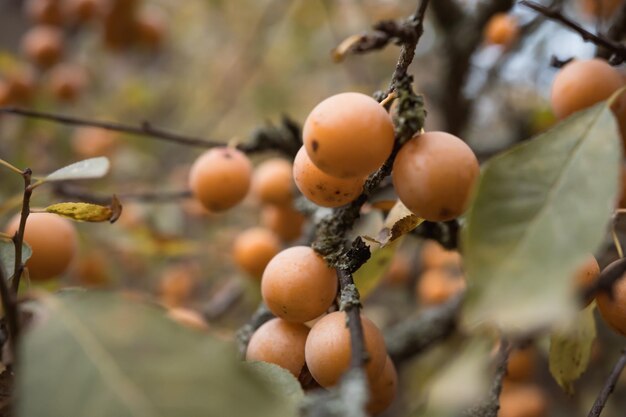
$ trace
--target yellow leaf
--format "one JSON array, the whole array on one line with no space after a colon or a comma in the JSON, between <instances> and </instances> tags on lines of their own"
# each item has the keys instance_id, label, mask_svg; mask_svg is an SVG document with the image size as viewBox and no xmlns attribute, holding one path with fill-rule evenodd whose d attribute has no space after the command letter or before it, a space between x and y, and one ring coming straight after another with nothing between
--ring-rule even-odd
<instances>
[{"instance_id":1,"label":"yellow leaf","mask_svg":"<svg viewBox=\"0 0 626 417\"><path fill-rule=\"evenodd\" d=\"M376 238L369 237L365 237L367 240L376 242L383 246L385 246L402 236L410 232L422 223L424 219L420 218L412 213L402 202L398 200L385 219L384 226L380 231Z\"/></svg>"},{"instance_id":2,"label":"yellow leaf","mask_svg":"<svg viewBox=\"0 0 626 417\"><path fill-rule=\"evenodd\" d=\"M113 210L109 207L88 203L80 203L66 202L64 203L60 203L49 206L45 209L47 213L52 213L78 221L91 222L99 222L110 221L113 216Z\"/></svg>"}]
</instances>

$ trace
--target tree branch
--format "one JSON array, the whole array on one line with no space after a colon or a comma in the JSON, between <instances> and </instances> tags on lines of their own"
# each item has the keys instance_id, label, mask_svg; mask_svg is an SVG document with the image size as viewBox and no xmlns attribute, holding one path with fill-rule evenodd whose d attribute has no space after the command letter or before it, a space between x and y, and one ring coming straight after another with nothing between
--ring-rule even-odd
<instances>
[{"instance_id":1,"label":"tree branch","mask_svg":"<svg viewBox=\"0 0 626 417\"><path fill-rule=\"evenodd\" d=\"M617 65L626 61L626 47L618 42L613 41L612 39L594 34L588 31L571 19L563 15L559 9L549 8L529 0L523 0L519 3L544 15L547 18L560 23L566 27L578 33L585 42L591 42L600 47L604 48L613 55L612 64Z\"/></svg>"},{"instance_id":2,"label":"tree branch","mask_svg":"<svg viewBox=\"0 0 626 417\"><path fill-rule=\"evenodd\" d=\"M153 127L149 122L145 121L139 126L130 125L114 122L95 120L13 107L0 107L0 114L9 114L47 121L70 126L95 127L107 130L157 139L188 146L203 148L210 148L222 146L226 146L225 142L207 140L200 138L183 135ZM285 116L280 127L269 126L263 129L256 130L251 136L251 142L236 145L236 148L246 153L255 153L270 150L275 150L293 158L301 146L300 126Z\"/></svg>"},{"instance_id":3,"label":"tree branch","mask_svg":"<svg viewBox=\"0 0 626 417\"><path fill-rule=\"evenodd\" d=\"M623 349L618 360L614 366L601 391L595 401L587 417L598 417L600 416L609 397L612 393L623 370L626 366L626 349Z\"/></svg>"},{"instance_id":4,"label":"tree branch","mask_svg":"<svg viewBox=\"0 0 626 417\"><path fill-rule=\"evenodd\" d=\"M626 34L626 3L623 2L619 9L615 18L613 22L607 33L607 37L613 41L620 42ZM599 47L596 52L596 56L601 58L608 59L610 58L612 53L611 50L605 48Z\"/></svg>"},{"instance_id":5,"label":"tree branch","mask_svg":"<svg viewBox=\"0 0 626 417\"><path fill-rule=\"evenodd\" d=\"M12 292L16 295L18 292L21 276L23 272L24 266L22 254L22 250L24 239L25 228L27 219L30 213L30 200L33 190L31 186L32 172L29 167L22 172L24 183L24 190L19 224L18 229L14 235L13 240L15 251L15 258L14 271L12 279Z\"/></svg>"},{"instance_id":6,"label":"tree branch","mask_svg":"<svg viewBox=\"0 0 626 417\"><path fill-rule=\"evenodd\" d=\"M394 363L399 364L417 355L422 353L435 344L447 338L457 329L457 321L461 306L463 295L458 295L445 303L425 310L416 316L410 316L389 329L385 334L385 340L388 352Z\"/></svg>"},{"instance_id":7,"label":"tree branch","mask_svg":"<svg viewBox=\"0 0 626 417\"><path fill-rule=\"evenodd\" d=\"M465 417L497 417L500 406L500 396L507 369L508 359L510 351L510 344L504 339L501 340L496 360L497 365L490 391L486 399L480 404L466 411L463 415Z\"/></svg>"}]
</instances>

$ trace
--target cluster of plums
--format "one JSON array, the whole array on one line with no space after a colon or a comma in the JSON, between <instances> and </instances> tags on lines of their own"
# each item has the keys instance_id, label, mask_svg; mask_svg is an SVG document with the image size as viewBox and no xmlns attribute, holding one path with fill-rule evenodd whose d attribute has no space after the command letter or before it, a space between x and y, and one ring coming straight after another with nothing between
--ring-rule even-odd
<instances>
[{"instance_id":1,"label":"cluster of plums","mask_svg":"<svg viewBox=\"0 0 626 417\"><path fill-rule=\"evenodd\" d=\"M61 102L75 102L89 84L89 74L82 65L67 60L68 38L75 35L81 28L94 28L100 31L105 45L111 49L123 49L135 45L140 45L152 49L158 48L163 41L166 27L164 14L158 9L150 7L140 7L140 0L26 0L24 4L24 13L33 25L21 38L21 52L28 64L21 63L5 69L0 80L0 105L25 104L32 100L37 91L38 84L43 81L52 97Z\"/></svg>"}]
</instances>

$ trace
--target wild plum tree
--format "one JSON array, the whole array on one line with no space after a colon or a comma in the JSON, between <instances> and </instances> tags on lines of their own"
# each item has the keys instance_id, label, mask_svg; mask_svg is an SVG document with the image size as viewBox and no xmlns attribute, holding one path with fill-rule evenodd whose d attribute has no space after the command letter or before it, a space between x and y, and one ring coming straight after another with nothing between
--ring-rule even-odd
<instances>
[{"instance_id":1,"label":"wild plum tree","mask_svg":"<svg viewBox=\"0 0 626 417\"><path fill-rule=\"evenodd\" d=\"M608 31L589 32L556 3L549 7L527 1L487 0L471 7L454 0L419 1L416 10L403 20L380 20L369 33L348 36L332 53L358 82L322 91L306 86L316 73L298 81L293 104L306 97L303 128L289 119L254 130L247 142L228 131L229 140L210 140L159 129L149 122L134 125L50 112L35 85L47 79L57 105L81 105L89 94L126 73L134 60L151 63L140 67L149 81L153 68L182 52L173 52L182 25L169 22L170 15L137 0L79 1L31 0L23 10L34 25L22 39L23 56L35 66L31 93L18 95L15 81L6 76L2 104L34 103L32 108L1 107L0 112L79 128L61 133L77 156L87 159L40 177L52 169L21 169L0 158L1 168L24 184L0 209L0 213L20 211L0 236L0 292L4 314L2 329L13 354L0 358L16 376L15 414L19 416L118 415L346 416L391 415L546 416L581 407L598 417L626 363L626 353L617 351L594 316L595 306L607 326L624 335L626 265L622 258L619 200L623 167L620 131L624 119L622 63L626 61L626 4L610 16L601 7L591 12ZM528 59L525 41L546 18L556 21L597 45L596 58L552 59L558 67L548 98L546 85L532 85L538 98L561 122L527 141L525 133L534 122L521 108L526 104L516 82L501 86L513 99L490 95L488 85L477 89L477 80L514 74L505 64L516 55ZM244 68L276 65L268 51L256 51L254 40L240 44L241 57L223 45L227 37L205 47L220 52L211 58L226 76L220 83L211 69L202 68L202 78L214 81L217 128L233 109L257 115L248 106L256 100L269 107L282 96L264 90L239 101L239 92L251 79L231 80ZM115 276L106 284L124 283L121 292L41 288L22 298L28 279L64 286L59 279L77 255L84 261L106 245L106 256L76 274ZM67 70L81 35L91 28L121 67L92 70L87 78ZM130 85L115 118L142 115L151 92ZM395 66L358 61L352 55L371 53L391 44L402 47ZM554 395L544 367L565 391L600 392L593 407ZM161 98L153 117L184 125L193 117L175 118L176 106L192 112L192 97L181 105ZM484 44L500 44L498 61L483 75L478 64ZM518 142L496 153L480 140L503 132ZM137 151L126 144L129 134L171 143ZM114 150L113 171L100 195L75 180L99 179L107 173ZM270 0L257 25L262 29L283 9ZM156 205L137 219L121 208L127 202ZM68 222L115 222L120 217L127 226L91 229ZM192 216L177 203L182 199L204 207L203 216ZM166 189L165 180L146 181L170 168L176 172L166 177L182 189ZM218 1L213 6L223 14L233 7L237 23L246 11ZM6 159L37 163L21 141L24 150ZM203 91L192 78L170 90ZM609 375L600 382L583 373L592 366ZM529 21L518 9L525 4L543 16ZM286 40L315 23L304 11L301 24ZM32 198L50 200L43 210L30 208ZM548 59L538 54L532 61L547 73ZM57 154L44 147L35 154L53 160ZM66 393L81 388L81 399L68 401ZM312 38L296 42L300 58ZM368 83L361 67L371 69L376 81ZM204 149L200 156L184 152L185 146ZM390 72L389 87L373 92ZM601 359L594 358L594 343L602 343ZM188 56L200 55L197 36ZM422 36L426 30L436 40L430 47ZM610 371L605 366L614 354L620 357ZM260 304L248 320L251 300ZM210 26L213 31L223 25L218 16ZM6 130L21 142L20 129ZM240 271L257 279L238 280ZM372 15L386 16L385 10L373 9ZM195 115L206 121L205 108Z\"/></svg>"}]
</instances>

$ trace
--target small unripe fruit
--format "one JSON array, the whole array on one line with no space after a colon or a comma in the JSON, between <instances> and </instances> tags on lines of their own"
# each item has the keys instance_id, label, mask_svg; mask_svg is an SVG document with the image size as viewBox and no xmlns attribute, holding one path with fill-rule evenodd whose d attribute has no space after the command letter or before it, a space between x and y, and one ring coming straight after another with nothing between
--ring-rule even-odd
<instances>
[{"instance_id":1,"label":"small unripe fruit","mask_svg":"<svg viewBox=\"0 0 626 417\"><path fill-rule=\"evenodd\" d=\"M423 272L417 283L417 297L420 304L427 306L440 304L445 302L465 288L465 278L460 274L456 274L446 269L430 269Z\"/></svg>"},{"instance_id":2,"label":"small unripe fruit","mask_svg":"<svg viewBox=\"0 0 626 417\"><path fill-rule=\"evenodd\" d=\"M108 130L92 127L82 127L76 129L71 139L72 148L77 155L85 159L100 156L110 156L115 149L118 143L116 133ZM125 216L124 221L128 218Z\"/></svg>"},{"instance_id":3,"label":"small unripe fruit","mask_svg":"<svg viewBox=\"0 0 626 417\"><path fill-rule=\"evenodd\" d=\"M11 95L11 90L10 85L7 81L3 80L0 80L0 106L6 106L12 104L13 104L13 99Z\"/></svg>"},{"instance_id":4,"label":"small unripe fruit","mask_svg":"<svg viewBox=\"0 0 626 417\"><path fill-rule=\"evenodd\" d=\"M63 17L61 5L61 0L27 0L25 3L25 12L28 18L37 24L60 25L63 23Z\"/></svg>"},{"instance_id":5,"label":"small unripe fruit","mask_svg":"<svg viewBox=\"0 0 626 417\"><path fill-rule=\"evenodd\" d=\"M339 311L326 315L313 326L306 341L305 352L306 362L309 370L316 381L323 387L330 387L336 384L344 373L349 369L351 354L350 334L347 324L347 317L345 312ZM375 324L361 314L361 319L366 350L369 355L369 360L365 366L365 371L371 384L379 378L385 365L387 355L383 336Z\"/></svg>"},{"instance_id":6,"label":"small unripe fruit","mask_svg":"<svg viewBox=\"0 0 626 417\"><path fill-rule=\"evenodd\" d=\"M163 42L166 30L166 18L161 10L150 7L142 10L140 12L136 18L136 26L138 41L142 44L150 48L155 49L159 48Z\"/></svg>"},{"instance_id":7,"label":"small unripe fruit","mask_svg":"<svg viewBox=\"0 0 626 417\"><path fill-rule=\"evenodd\" d=\"M574 277L575 289L580 292L584 291L595 282L598 278L600 274L600 268L598 263L596 259L593 255L589 255L582 265L576 270ZM589 300L585 300L585 306L590 305L592 298L587 299Z\"/></svg>"},{"instance_id":8,"label":"small unripe fruit","mask_svg":"<svg viewBox=\"0 0 626 417\"><path fill-rule=\"evenodd\" d=\"M238 150L224 147L209 149L195 161L191 169L189 179L189 185L195 197L209 210L215 212L224 211L233 207L244 199L250 187L252 171L252 166L246 155Z\"/></svg>"},{"instance_id":9,"label":"small unripe fruit","mask_svg":"<svg viewBox=\"0 0 626 417\"><path fill-rule=\"evenodd\" d=\"M309 331L308 327L299 323L291 323L279 318L275 318L267 322L256 330L249 342L246 353L246 360L251 361L261 361L275 364L289 371L297 378L305 364L305 345Z\"/></svg>"},{"instance_id":10,"label":"small unripe fruit","mask_svg":"<svg viewBox=\"0 0 626 417\"><path fill-rule=\"evenodd\" d=\"M264 207L261 213L261 224L271 230L284 241L292 241L301 236L306 217L300 212L295 209L292 205L280 206L272 206L274 205Z\"/></svg>"},{"instance_id":11,"label":"small unripe fruit","mask_svg":"<svg viewBox=\"0 0 626 417\"><path fill-rule=\"evenodd\" d=\"M236 237L233 246L233 257L236 264L247 273L254 278L260 280L266 266L273 257L280 252L281 245L279 239L274 233L267 229L259 227L255 227L244 231Z\"/></svg>"},{"instance_id":12,"label":"small unripe fruit","mask_svg":"<svg viewBox=\"0 0 626 417\"><path fill-rule=\"evenodd\" d=\"M605 61L595 58L587 60L574 60L563 67L557 74L554 79L551 92L551 103L554 114L560 119L565 118L574 113L580 111L608 98L624 84L619 72Z\"/></svg>"},{"instance_id":13,"label":"small unripe fruit","mask_svg":"<svg viewBox=\"0 0 626 417\"><path fill-rule=\"evenodd\" d=\"M515 385L503 391L500 397L500 408L497 415L499 417L543 417L547 415L547 400L546 395L541 388L531 385Z\"/></svg>"},{"instance_id":14,"label":"small unripe fruit","mask_svg":"<svg viewBox=\"0 0 626 417\"><path fill-rule=\"evenodd\" d=\"M613 284L612 290L612 296L605 292L600 292L596 297L597 307L604 321L614 330L622 335L626 336L626 273L620 279ZM605 270L614 267L617 261L604 268Z\"/></svg>"},{"instance_id":15,"label":"small unripe fruit","mask_svg":"<svg viewBox=\"0 0 626 417\"><path fill-rule=\"evenodd\" d=\"M336 297L338 283L335 271L328 267L324 259L308 246L296 246L284 250L276 255L266 267L262 277L261 289L263 298L269 309L277 316L289 321L302 323L314 319L327 311Z\"/></svg>"},{"instance_id":16,"label":"small unripe fruit","mask_svg":"<svg viewBox=\"0 0 626 417\"><path fill-rule=\"evenodd\" d=\"M380 376L372 382L369 390L370 392L370 398L367 405L367 411L372 415L376 415L381 413L387 409L393 402L397 394L398 376L394 365L389 356L387 356L383 370Z\"/></svg>"},{"instance_id":17,"label":"small unripe fruit","mask_svg":"<svg viewBox=\"0 0 626 417\"><path fill-rule=\"evenodd\" d=\"M95 250L87 253L81 256L77 259L73 274L76 278L79 284L88 287L98 287L105 286L110 283L111 278L108 272L108 266L109 262L103 253Z\"/></svg>"},{"instance_id":18,"label":"small unripe fruit","mask_svg":"<svg viewBox=\"0 0 626 417\"><path fill-rule=\"evenodd\" d=\"M394 130L391 118L384 108L372 98L363 94L350 92L334 95L324 100L315 107L308 116L303 127L303 139L308 155L316 166L330 175L345 178L366 176L381 166L391 153L394 142Z\"/></svg>"},{"instance_id":19,"label":"small unripe fruit","mask_svg":"<svg viewBox=\"0 0 626 417\"><path fill-rule=\"evenodd\" d=\"M617 11L622 3L623 5L623 0L582 0L582 6L583 12L590 16L597 18L609 18L614 15Z\"/></svg>"},{"instance_id":20,"label":"small unripe fruit","mask_svg":"<svg viewBox=\"0 0 626 417\"><path fill-rule=\"evenodd\" d=\"M160 286L161 299L164 304L169 307L178 307L185 303L190 296L195 286L196 282L195 278L193 274L193 269L188 265L175 265L167 268L161 275Z\"/></svg>"},{"instance_id":21,"label":"small unripe fruit","mask_svg":"<svg viewBox=\"0 0 626 417\"><path fill-rule=\"evenodd\" d=\"M36 84L34 73L28 68L20 68L9 72L5 75L4 79L0 81L0 105L15 104L24 104L29 102L34 95Z\"/></svg>"},{"instance_id":22,"label":"small unripe fruit","mask_svg":"<svg viewBox=\"0 0 626 417\"><path fill-rule=\"evenodd\" d=\"M85 69L79 65L71 64L60 64L52 69L49 76L49 90L56 99L63 102L75 102L88 84L88 75Z\"/></svg>"},{"instance_id":23,"label":"small unripe fruit","mask_svg":"<svg viewBox=\"0 0 626 417\"><path fill-rule=\"evenodd\" d=\"M294 185L292 171L292 164L285 160L278 158L274 158L261 163L255 170L252 183L252 192L260 202L264 204L283 205L291 203L293 196L293 189Z\"/></svg>"},{"instance_id":24,"label":"small unripe fruit","mask_svg":"<svg viewBox=\"0 0 626 417\"><path fill-rule=\"evenodd\" d=\"M365 178L340 178L329 175L325 173L315 166L310 159L305 148L303 146L297 154L293 166L293 177L298 188L307 199L320 206L325 207L337 207L345 205L352 201L360 195L362 191Z\"/></svg>"},{"instance_id":25,"label":"small unripe fruit","mask_svg":"<svg viewBox=\"0 0 626 417\"><path fill-rule=\"evenodd\" d=\"M538 356L536 348L532 345L527 347L512 350L507 361L507 365L506 378L511 381L526 382L530 380L534 376L536 369L536 365Z\"/></svg>"},{"instance_id":26,"label":"small unripe fruit","mask_svg":"<svg viewBox=\"0 0 626 417\"><path fill-rule=\"evenodd\" d=\"M102 11L102 0L64 0L64 12L67 17L67 20L75 24L88 22L98 16Z\"/></svg>"},{"instance_id":27,"label":"small unripe fruit","mask_svg":"<svg viewBox=\"0 0 626 417\"><path fill-rule=\"evenodd\" d=\"M50 213L32 213L27 217L24 240L32 248L32 257L26 262L31 280L36 281L45 281L62 274L70 265L76 254L78 238L75 228L69 220ZM13 235L19 229L20 215L15 215L6 227L6 233Z\"/></svg>"},{"instance_id":28,"label":"small unripe fruit","mask_svg":"<svg viewBox=\"0 0 626 417\"><path fill-rule=\"evenodd\" d=\"M495 44L505 46L510 46L517 38L519 34L519 26L516 18L506 13L497 13L491 17L486 26L484 33L485 41L490 44Z\"/></svg>"},{"instance_id":29,"label":"small unripe fruit","mask_svg":"<svg viewBox=\"0 0 626 417\"><path fill-rule=\"evenodd\" d=\"M133 45L138 37L136 21L135 20L136 12L139 0L108 0L104 8L103 35L105 45L110 49L117 50L127 48Z\"/></svg>"},{"instance_id":30,"label":"small unripe fruit","mask_svg":"<svg viewBox=\"0 0 626 417\"><path fill-rule=\"evenodd\" d=\"M21 44L22 51L28 59L41 68L46 69L51 67L59 61L63 54L64 43L63 34L58 28L51 26L36 26L29 30L22 39Z\"/></svg>"},{"instance_id":31,"label":"small unripe fruit","mask_svg":"<svg viewBox=\"0 0 626 417\"><path fill-rule=\"evenodd\" d=\"M416 135L403 146L396 157L393 167L392 175L394 187L402 203L416 215L430 221L441 221L454 219L463 213L467 207L473 187L479 174L479 167L477 159L471 149L460 139L450 134L443 132L429 132L420 135Z\"/></svg>"},{"instance_id":32,"label":"small unripe fruit","mask_svg":"<svg viewBox=\"0 0 626 417\"><path fill-rule=\"evenodd\" d=\"M186 327L191 328L197 330L205 331L209 329L209 325L201 314L191 309L183 308L177 307L179 308L173 308L168 311L167 316L182 325Z\"/></svg>"},{"instance_id":33,"label":"small unripe fruit","mask_svg":"<svg viewBox=\"0 0 626 417\"><path fill-rule=\"evenodd\" d=\"M384 281L389 285L394 286L398 286L406 284L409 280L411 272L411 261L408 256L403 253L396 253L392 260L390 265L384 277Z\"/></svg>"},{"instance_id":34,"label":"small unripe fruit","mask_svg":"<svg viewBox=\"0 0 626 417\"><path fill-rule=\"evenodd\" d=\"M458 251L445 249L444 247L437 242L432 240L429 240L425 242L420 255L422 265L424 269L441 268L461 268L462 259L461 255Z\"/></svg>"}]
</instances>

